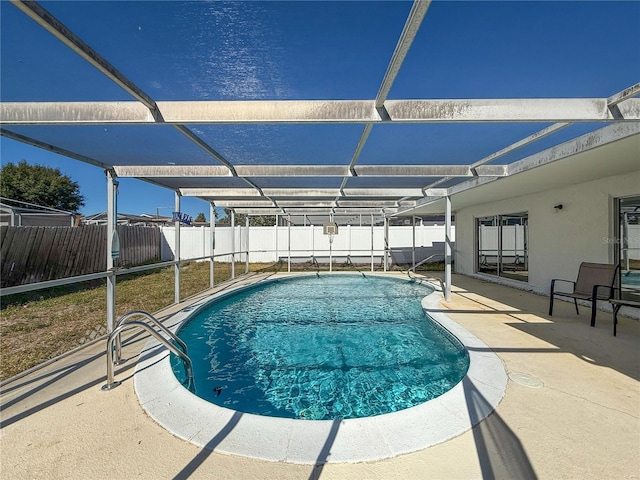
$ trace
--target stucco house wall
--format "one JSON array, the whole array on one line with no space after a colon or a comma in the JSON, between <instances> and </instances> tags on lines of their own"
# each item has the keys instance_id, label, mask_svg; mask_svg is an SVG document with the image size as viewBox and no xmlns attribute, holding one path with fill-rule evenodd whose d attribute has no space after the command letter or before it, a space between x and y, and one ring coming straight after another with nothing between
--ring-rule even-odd
<instances>
[{"instance_id":1,"label":"stucco house wall","mask_svg":"<svg viewBox=\"0 0 640 480\"><path fill-rule=\"evenodd\" d=\"M456 272L475 276L476 235L475 218L494 215L527 212L529 225L529 278L527 283L501 279L500 282L527 288L540 293L548 294L551 278L562 278L575 279L581 261L602 262L613 262L616 248L614 226L615 217L614 198L640 195L640 169L630 174L608 177L571 186L474 206L455 211L457 232L455 258ZM497 276L481 275L490 280L497 280ZM557 204L563 204L562 210L554 209Z\"/></svg>"}]
</instances>

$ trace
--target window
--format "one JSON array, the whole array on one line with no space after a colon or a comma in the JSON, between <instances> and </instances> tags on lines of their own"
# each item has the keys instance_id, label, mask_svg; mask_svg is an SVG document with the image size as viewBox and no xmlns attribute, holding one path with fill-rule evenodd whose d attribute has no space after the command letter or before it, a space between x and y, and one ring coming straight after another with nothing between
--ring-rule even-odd
<instances>
[{"instance_id":1,"label":"window","mask_svg":"<svg viewBox=\"0 0 640 480\"><path fill-rule=\"evenodd\" d=\"M528 213L516 213L514 214L477 218L477 272L522 281L528 281Z\"/></svg>"},{"instance_id":2,"label":"window","mask_svg":"<svg viewBox=\"0 0 640 480\"><path fill-rule=\"evenodd\" d=\"M634 196L625 198L617 199L618 225L619 238L614 242L617 246L616 251L617 258L620 265L620 272L621 298L640 301L640 196Z\"/></svg>"}]
</instances>

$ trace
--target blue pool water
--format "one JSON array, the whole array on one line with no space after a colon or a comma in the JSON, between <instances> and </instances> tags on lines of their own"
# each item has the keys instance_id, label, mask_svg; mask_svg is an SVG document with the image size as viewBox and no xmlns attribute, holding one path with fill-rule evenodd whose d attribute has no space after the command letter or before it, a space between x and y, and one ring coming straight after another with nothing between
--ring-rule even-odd
<instances>
[{"instance_id":1,"label":"blue pool water","mask_svg":"<svg viewBox=\"0 0 640 480\"><path fill-rule=\"evenodd\" d=\"M636 288L640 286L640 272L636 271L630 271L621 274L621 279L622 285L627 287Z\"/></svg>"},{"instance_id":2,"label":"blue pool water","mask_svg":"<svg viewBox=\"0 0 640 480\"><path fill-rule=\"evenodd\" d=\"M279 417L319 420L345 419L372 416L409 408L439 396L455 386L465 375L469 365L468 354L458 340L424 314L420 300L433 291L422 284L408 280L356 275L322 275L284 279L266 283L213 302L195 315L178 333L185 342L194 364L195 393L210 402L242 412ZM185 378L180 360L172 358L173 369L179 379Z\"/></svg>"}]
</instances>

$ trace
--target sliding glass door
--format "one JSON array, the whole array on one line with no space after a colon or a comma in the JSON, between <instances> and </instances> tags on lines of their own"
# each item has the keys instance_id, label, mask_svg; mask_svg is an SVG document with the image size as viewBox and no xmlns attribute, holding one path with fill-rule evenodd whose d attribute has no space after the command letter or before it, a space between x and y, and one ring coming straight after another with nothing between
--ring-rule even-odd
<instances>
[{"instance_id":1,"label":"sliding glass door","mask_svg":"<svg viewBox=\"0 0 640 480\"><path fill-rule=\"evenodd\" d=\"M505 215L497 215L489 217L484 217L476 219L477 225L477 272L527 282L528 278L528 213L516 213Z\"/></svg>"},{"instance_id":2,"label":"sliding glass door","mask_svg":"<svg viewBox=\"0 0 640 480\"><path fill-rule=\"evenodd\" d=\"M615 243L619 246L616 250L617 257L620 267L620 276L621 294L622 298L640 301L640 196L635 196L631 197L621 198L616 200L618 215L617 214L619 236Z\"/></svg>"}]
</instances>

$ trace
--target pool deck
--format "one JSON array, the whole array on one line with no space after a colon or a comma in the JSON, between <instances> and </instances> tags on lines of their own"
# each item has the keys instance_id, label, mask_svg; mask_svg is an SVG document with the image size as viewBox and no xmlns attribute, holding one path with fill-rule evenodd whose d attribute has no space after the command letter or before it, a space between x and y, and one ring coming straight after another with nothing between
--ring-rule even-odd
<instances>
[{"instance_id":1,"label":"pool deck","mask_svg":"<svg viewBox=\"0 0 640 480\"><path fill-rule=\"evenodd\" d=\"M582 306L579 318L570 303L558 301L554 318L547 315L548 297L454 274L451 302L440 302L441 310L488 345L501 359L510 378L504 398L493 413L475 427L453 439L427 449L381 461L356 463L322 463L316 466L263 461L213 452L175 437L148 417L138 402L133 386L136 358L146 343L145 335L134 336L122 350L128 361L116 370L116 378L124 383L109 392L100 391L105 379L104 341L88 345L20 378L4 384L1 391L0 472L1 479L71 478L86 479L118 478L339 479L486 478L613 479L640 478L640 322L619 316L618 337L612 337L612 313L599 312L595 329L589 326L588 308ZM482 402L470 389L467 399L470 416L483 407ZM232 421L208 442L210 447L220 443L235 426ZM185 303L160 312L160 316L170 322L171 316L189 304ZM236 279L236 283L257 281L261 276ZM329 434L325 454L333 448Z\"/></svg>"}]
</instances>

